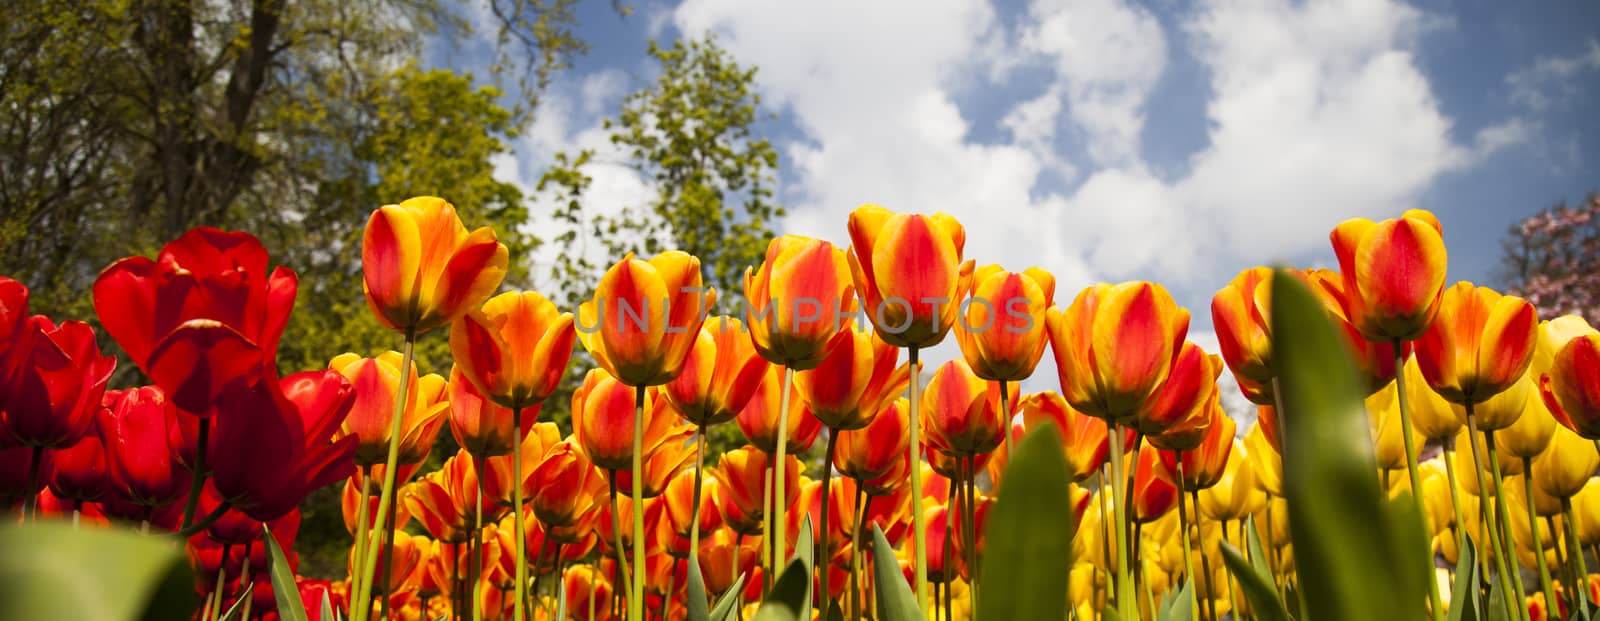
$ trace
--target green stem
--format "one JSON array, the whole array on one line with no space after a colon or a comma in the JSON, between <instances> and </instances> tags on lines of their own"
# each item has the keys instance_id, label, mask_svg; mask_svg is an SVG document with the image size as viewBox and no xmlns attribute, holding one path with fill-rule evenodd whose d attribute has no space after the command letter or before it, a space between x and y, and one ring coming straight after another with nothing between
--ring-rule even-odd
<instances>
[{"instance_id":1,"label":"green stem","mask_svg":"<svg viewBox=\"0 0 1600 621\"><path fill-rule=\"evenodd\" d=\"M1562 504L1563 516L1569 541L1569 556L1575 559L1578 576L1571 589L1573 598L1579 605L1581 618L1587 619L1590 615L1588 591L1588 573L1586 563L1579 539L1570 499L1562 498Z\"/></svg>"},{"instance_id":2,"label":"green stem","mask_svg":"<svg viewBox=\"0 0 1600 621\"><path fill-rule=\"evenodd\" d=\"M696 426L695 437L696 454L695 459L694 486L692 498L692 507L693 525L690 536L691 540L690 554L697 554L700 537L700 522L704 465L706 446L705 428L701 426Z\"/></svg>"},{"instance_id":3,"label":"green stem","mask_svg":"<svg viewBox=\"0 0 1600 621\"><path fill-rule=\"evenodd\" d=\"M366 550L366 542L369 532L369 500L368 487L370 483L370 469L366 466L358 466L360 486L358 493L359 504L357 518L357 529L353 553L355 556L353 564L358 568L364 566L364 557Z\"/></svg>"},{"instance_id":4,"label":"green stem","mask_svg":"<svg viewBox=\"0 0 1600 621\"><path fill-rule=\"evenodd\" d=\"M864 521L863 516L865 508L866 495L863 485L858 481L856 487L854 510L854 524L852 529L850 583L851 587L850 600L852 619L862 619L861 600L861 584L859 578L860 565L862 556L860 552L861 532Z\"/></svg>"},{"instance_id":5,"label":"green stem","mask_svg":"<svg viewBox=\"0 0 1600 621\"><path fill-rule=\"evenodd\" d=\"M643 455L644 407L647 388L640 386L635 388L636 396L633 435L632 470L632 484L631 495L633 512L633 565L632 598L630 598L630 619L644 620L644 575L646 571L644 552L644 506L642 497L643 485Z\"/></svg>"},{"instance_id":6,"label":"green stem","mask_svg":"<svg viewBox=\"0 0 1600 621\"><path fill-rule=\"evenodd\" d=\"M836 448L837 431L829 429L821 486L820 523L817 550L814 556L818 570L822 601L826 601L830 598L829 579L831 560L829 518L831 497L830 492L831 478Z\"/></svg>"},{"instance_id":7,"label":"green stem","mask_svg":"<svg viewBox=\"0 0 1600 621\"><path fill-rule=\"evenodd\" d=\"M1457 536L1457 551L1461 550L1466 536L1465 524L1458 493L1458 485L1454 462L1454 438L1447 437L1441 440L1445 467L1450 490L1449 494L1454 515L1455 525L1454 531Z\"/></svg>"},{"instance_id":8,"label":"green stem","mask_svg":"<svg viewBox=\"0 0 1600 621\"><path fill-rule=\"evenodd\" d=\"M1479 436L1473 404L1469 403L1465 405L1470 446L1476 467L1473 469L1478 483L1480 506L1481 531L1486 534L1490 545L1495 551L1496 576L1506 591L1511 591L1511 578L1507 568L1507 555L1500 541L1499 530L1493 519L1491 505L1484 497L1492 492L1485 477L1481 456L1485 454L1480 451L1478 446ZM1508 596L1506 605L1508 618L1520 618Z\"/></svg>"},{"instance_id":9,"label":"green stem","mask_svg":"<svg viewBox=\"0 0 1600 621\"><path fill-rule=\"evenodd\" d=\"M915 593L920 610L929 610L927 595L927 543L926 522L923 510L921 471L922 440L919 417L920 385L920 366L917 347L913 346L908 349L910 368L910 399L909 426L911 441L909 446L911 470L910 475L911 482L913 530L915 546Z\"/></svg>"},{"instance_id":10,"label":"green stem","mask_svg":"<svg viewBox=\"0 0 1600 621\"><path fill-rule=\"evenodd\" d=\"M1113 508L1118 514L1109 518L1114 521L1115 532L1116 564L1113 585L1116 602L1116 608L1123 619L1136 619L1131 605L1135 595L1132 589L1127 585L1128 575L1127 521L1122 513L1126 495L1124 475L1123 435L1119 426L1113 423L1108 426L1110 434L1113 502Z\"/></svg>"},{"instance_id":11,"label":"green stem","mask_svg":"<svg viewBox=\"0 0 1600 621\"><path fill-rule=\"evenodd\" d=\"M1200 540L1199 553L1201 564L1201 569L1207 582L1208 594L1206 603L1209 621L1219 621L1214 607L1216 598L1214 578L1205 549L1203 531L1201 527L1203 520L1199 507L1199 489L1191 490L1191 497L1195 511L1195 527L1197 535ZM1195 590L1198 591L1198 583L1195 583Z\"/></svg>"},{"instance_id":12,"label":"green stem","mask_svg":"<svg viewBox=\"0 0 1600 621\"><path fill-rule=\"evenodd\" d=\"M230 507L226 501L222 501L212 512L201 518L198 522L192 524L176 532L178 536L186 538L205 530L226 514Z\"/></svg>"},{"instance_id":13,"label":"green stem","mask_svg":"<svg viewBox=\"0 0 1600 621\"><path fill-rule=\"evenodd\" d=\"M1495 486L1494 491L1496 519L1503 536L1503 546L1507 555L1507 562L1510 569L1516 602L1525 602L1525 591L1522 583L1520 567L1515 556L1515 544L1511 534L1509 512L1504 497L1504 486L1494 439L1494 431L1485 431L1485 438L1488 457ZM1519 606L1522 621L1530 621L1525 605Z\"/></svg>"},{"instance_id":14,"label":"green stem","mask_svg":"<svg viewBox=\"0 0 1600 621\"><path fill-rule=\"evenodd\" d=\"M614 539L613 546L618 568L622 580L613 582L613 596L617 597L625 592L624 585L628 585L628 600L632 601L631 588L632 580L622 543L621 532L621 520L618 508L618 487L616 470L608 471L608 478ZM639 513L639 507L634 504L633 513Z\"/></svg>"},{"instance_id":15,"label":"green stem","mask_svg":"<svg viewBox=\"0 0 1600 621\"><path fill-rule=\"evenodd\" d=\"M1239 619L1240 615L1233 581L1231 576L1231 572L1225 572L1225 585L1228 591L1229 601L1230 618L1235 619ZM1222 520L1222 530L1221 535L1224 542L1228 542L1228 520Z\"/></svg>"},{"instance_id":16,"label":"green stem","mask_svg":"<svg viewBox=\"0 0 1600 621\"><path fill-rule=\"evenodd\" d=\"M1185 567L1186 576L1192 585L1196 578L1191 549L1190 524L1183 494L1179 493L1177 498L1181 533L1181 542ZM1190 609L1193 617L1198 619L1199 613L1197 586L1190 588ZM1182 451L1177 451L1177 479L1180 483L1184 479Z\"/></svg>"},{"instance_id":17,"label":"green stem","mask_svg":"<svg viewBox=\"0 0 1600 621\"><path fill-rule=\"evenodd\" d=\"M1395 356L1395 381L1397 399L1401 418L1401 430L1411 491L1411 496L1419 517L1423 522L1424 533L1427 529L1426 521L1427 511L1424 505L1409 405L1406 397L1405 374L1405 358L1402 340L1395 339L1392 345ZM1445 621L1444 609L1437 580L1433 578L1433 554L1430 541L1423 541L1428 561L1429 573L1428 586L1430 609L1433 621Z\"/></svg>"},{"instance_id":18,"label":"green stem","mask_svg":"<svg viewBox=\"0 0 1600 621\"><path fill-rule=\"evenodd\" d=\"M478 483L475 494L474 523L475 530L472 540L472 566L469 570L469 589L471 617L474 621L482 618L482 570L484 550L483 504L486 488L486 482L483 474L486 470L486 457L475 458L474 470Z\"/></svg>"},{"instance_id":19,"label":"green stem","mask_svg":"<svg viewBox=\"0 0 1600 621\"><path fill-rule=\"evenodd\" d=\"M526 585L525 528L522 516L523 494L523 483L520 460L522 437L514 437L512 450L513 482L512 480L513 496L514 548L515 552L514 575L515 586L514 621L523 621L525 612ZM512 429L521 432L520 418L522 407L513 408L513 424Z\"/></svg>"},{"instance_id":20,"label":"green stem","mask_svg":"<svg viewBox=\"0 0 1600 621\"><path fill-rule=\"evenodd\" d=\"M1002 426L1006 459L1006 466L1009 466L1009 461L1014 458L1012 431L1012 415L1009 403L1008 382L1000 379L999 383L1001 410L1004 422Z\"/></svg>"},{"instance_id":21,"label":"green stem","mask_svg":"<svg viewBox=\"0 0 1600 621\"><path fill-rule=\"evenodd\" d=\"M1531 534L1532 548L1535 556L1545 602L1553 614L1556 610L1551 578L1547 565L1539 531L1539 525L1535 509L1535 493L1532 475L1532 459L1524 456L1523 460L1527 515Z\"/></svg>"},{"instance_id":22,"label":"green stem","mask_svg":"<svg viewBox=\"0 0 1600 621\"><path fill-rule=\"evenodd\" d=\"M353 608L352 619L370 619L372 584L374 580L372 564L376 559L383 538L381 534L387 525L385 521L390 506L395 500L395 482L403 413L406 406L410 375L413 362L416 333L413 328L406 328L402 350L401 372L402 378L398 385L395 407L391 418L389 448L386 461L385 482L381 492L374 529L381 533L369 546L363 559L364 565L358 575L359 584L353 590L357 595Z\"/></svg>"},{"instance_id":23,"label":"green stem","mask_svg":"<svg viewBox=\"0 0 1600 621\"><path fill-rule=\"evenodd\" d=\"M773 474L774 480L774 495L773 502L776 518L772 534L774 541L773 563L775 568L784 567L786 558L786 506L787 502L785 474L787 461L787 431L791 388L794 370L786 365L783 370L778 418L776 458L776 468Z\"/></svg>"},{"instance_id":24,"label":"green stem","mask_svg":"<svg viewBox=\"0 0 1600 621\"><path fill-rule=\"evenodd\" d=\"M969 577L969 596L972 606L972 618L976 620L978 607L978 576L979 570L977 533L975 521L976 511L975 458L968 456L959 459L958 463L964 462L962 469L962 486L964 490L965 499L962 504L963 516L962 524L963 538L966 544L966 560Z\"/></svg>"},{"instance_id":25,"label":"green stem","mask_svg":"<svg viewBox=\"0 0 1600 621\"><path fill-rule=\"evenodd\" d=\"M191 485L180 524L179 530L187 529L193 522L200 497L203 491L204 483L207 474L206 467L206 448L208 441L210 418L199 419L196 449L196 456Z\"/></svg>"}]
</instances>

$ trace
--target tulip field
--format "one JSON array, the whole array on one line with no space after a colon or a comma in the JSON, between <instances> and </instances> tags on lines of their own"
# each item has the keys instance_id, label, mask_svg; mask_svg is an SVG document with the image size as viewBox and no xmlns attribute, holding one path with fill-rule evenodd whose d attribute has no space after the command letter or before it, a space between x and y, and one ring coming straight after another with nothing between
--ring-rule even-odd
<instances>
[{"instance_id":1,"label":"tulip field","mask_svg":"<svg viewBox=\"0 0 1600 621\"><path fill-rule=\"evenodd\" d=\"M1542 321L1531 303L1469 282L1449 283L1441 222L1423 210L1382 221L1347 220L1329 234L1339 270L1251 267L1216 292L1209 307L1221 351L1207 352L1188 338L1191 315L1157 282L1101 284L1058 297L1054 276L1036 267L1016 272L963 255L967 230L953 218L860 206L846 222L850 247L793 235L774 238L737 293L706 287L699 258L679 251L616 260L581 306L564 309L537 291L502 291L510 255L490 227L469 230L446 200L421 196L374 210L361 236L363 293L371 314L393 337L362 352L329 351L324 369L282 369L276 352L302 282L249 232L194 228L151 257L131 256L104 267L90 292L97 324L30 315L28 288L0 275L0 585L0 619L567 620L1047 620L1600 619L1600 426L1600 333L1575 315ZM299 576L295 542L307 495L334 485L349 538L346 573L332 580ZM418 368L416 345L430 338L449 344L449 368ZM745 446L712 451L706 432L731 423ZM1238 421L1221 404L1236 385L1258 414ZM460 449L431 471L429 455L446 427ZM572 366L590 367L568 402L552 407ZM1050 391L1021 390L1048 351L1057 373L1029 381ZM933 346L955 340L960 358L932 359ZM571 407L560 425L541 409ZM138 370L116 372L119 350Z\"/></svg>"}]
</instances>

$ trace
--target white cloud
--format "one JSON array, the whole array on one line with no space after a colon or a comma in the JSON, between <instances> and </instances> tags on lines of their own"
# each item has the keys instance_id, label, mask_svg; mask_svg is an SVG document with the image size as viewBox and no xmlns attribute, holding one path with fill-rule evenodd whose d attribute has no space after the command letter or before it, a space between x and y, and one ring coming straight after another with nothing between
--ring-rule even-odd
<instances>
[{"instance_id":1,"label":"white cloud","mask_svg":"<svg viewBox=\"0 0 1600 621\"><path fill-rule=\"evenodd\" d=\"M1585 81L1582 74L1600 69L1600 40L1590 39L1586 49L1570 56L1542 57L1532 64L1508 75L1505 82L1511 89L1511 101L1534 111L1540 111L1572 101L1578 94Z\"/></svg>"}]
</instances>

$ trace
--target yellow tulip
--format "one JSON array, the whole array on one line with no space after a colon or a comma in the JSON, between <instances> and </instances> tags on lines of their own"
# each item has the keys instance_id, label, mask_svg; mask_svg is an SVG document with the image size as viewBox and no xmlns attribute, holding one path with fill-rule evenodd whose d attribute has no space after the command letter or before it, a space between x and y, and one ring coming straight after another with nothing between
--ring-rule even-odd
<instances>
[{"instance_id":1,"label":"yellow tulip","mask_svg":"<svg viewBox=\"0 0 1600 621\"><path fill-rule=\"evenodd\" d=\"M1557 427L1547 448L1532 463L1532 476L1536 486L1545 493L1557 498L1572 498L1583 490L1596 470L1600 468L1600 452L1596 451L1592 441L1585 439L1565 427Z\"/></svg>"},{"instance_id":2,"label":"yellow tulip","mask_svg":"<svg viewBox=\"0 0 1600 621\"><path fill-rule=\"evenodd\" d=\"M1406 443L1401 433L1403 428L1395 384L1392 382L1366 399L1366 407L1370 421L1376 460L1379 467L1385 470L1406 470L1408 460L1405 449ZM1414 429L1404 430L1412 435L1412 447L1421 447L1425 439Z\"/></svg>"}]
</instances>

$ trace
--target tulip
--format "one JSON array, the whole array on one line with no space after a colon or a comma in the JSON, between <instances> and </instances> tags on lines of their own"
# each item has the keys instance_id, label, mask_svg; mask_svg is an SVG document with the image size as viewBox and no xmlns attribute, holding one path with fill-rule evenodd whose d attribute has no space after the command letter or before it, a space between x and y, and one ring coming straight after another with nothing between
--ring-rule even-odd
<instances>
[{"instance_id":1,"label":"tulip","mask_svg":"<svg viewBox=\"0 0 1600 621\"><path fill-rule=\"evenodd\" d=\"M139 506L154 507L166 505L179 499L190 488L191 474L177 465L178 451L173 439L181 437L179 416L175 406L169 403L161 389L153 385L139 388L106 392L97 416L100 439L105 450L110 483L110 496Z\"/></svg>"},{"instance_id":2,"label":"tulip","mask_svg":"<svg viewBox=\"0 0 1600 621\"><path fill-rule=\"evenodd\" d=\"M0 276L0 378L9 377L11 352L21 338L28 324L28 310L30 293L25 285L8 277ZM3 386L0 386L0 402L4 401Z\"/></svg>"},{"instance_id":3,"label":"tulip","mask_svg":"<svg viewBox=\"0 0 1600 621\"><path fill-rule=\"evenodd\" d=\"M575 525L581 516L590 513L605 488L603 474L588 459L579 447L572 440L564 440L552 446L528 477L529 488L537 491L532 497L531 505L533 514L548 527L558 528Z\"/></svg>"},{"instance_id":4,"label":"tulip","mask_svg":"<svg viewBox=\"0 0 1600 621\"><path fill-rule=\"evenodd\" d=\"M1273 364L1269 318L1271 294L1270 280L1272 269L1265 267L1255 267L1243 271L1213 296L1211 310L1222 358L1242 386L1247 383L1267 388L1257 393L1246 393L1258 405L1272 405L1274 401L1270 386L1276 375Z\"/></svg>"},{"instance_id":5,"label":"tulip","mask_svg":"<svg viewBox=\"0 0 1600 621\"><path fill-rule=\"evenodd\" d=\"M592 565L579 565L567 569L562 578L562 585L571 619L608 619L613 618L611 613L613 586L600 570Z\"/></svg>"},{"instance_id":6,"label":"tulip","mask_svg":"<svg viewBox=\"0 0 1600 621\"><path fill-rule=\"evenodd\" d=\"M1144 282L1130 282L1117 285L1097 285L1083 290L1066 310L1049 309L1047 323L1060 377L1063 397L1077 410L1115 423L1130 422L1165 382L1183 345L1190 314L1176 304L1161 285Z\"/></svg>"},{"instance_id":7,"label":"tulip","mask_svg":"<svg viewBox=\"0 0 1600 621\"><path fill-rule=\"evenodd\" d=\"M1531 474L1533 481L1544 493L1557 498L1570 498L1578 494L1588 482L1595 471L1600 469L1600 454L1595 451L1593 445L1575 433L1565 428L1557 428L1544 452L1534 459Z\"/></svg>"},{"instance_id":8,"label":"tulip","mask_svg":"<svg viewBox=\"0 0 1600 621\"><path fill-rule=\"evenodd\" d=\"M735 421L749 442L764 451L778 453L781 439L784 453L798 453L809 449L822 429L821 423L807 411L803 401L781 399L781 392L788 382L782 381L783 372L778 367L771 367L751 398ZM785 417L780 412L780 408L787 403L789 409Z\"/></svg>"},{"instance_id":9,"label":"tulip","mask_svg":"<svg viewBox=\"0 0 1600 621\"><path fill-rule=\"evenodd\" d=\"M338 372L329 371L294 374L280 381L268 376L252 387L220 402L215 436L211 438L215 459L211 460L213 483L230 506L258 520L269 521L295 508L308 493L352 474L356 438L348 437L335 443L329 442L355 400L350 384Z\"/></svg>"},{"instance_id":10,"label":"tulip","mask_svg":"<svg viewBox=\"0 0 1600 621\"><path fill-rule=\"evenodd\" d=\"M1557 350L1548 371L1541 376L1539 385L1541 398L1553 416L1564 426L1589 439L1600 439L1600 335L1591 334L1573 338Z\"/></svg>"},{"instance_id":11,"label":"tulip","mask_svg":"<svg viewBox=\"0 0 1600 621\"><path fill-rule=\"evenodd\" d=\"M1587 546L1600 545L1600 479L1590 478L1585 484L1582 490L1572 498L1574 520L1578 533L1578 537L1581 544Z\"/></svg>"},{"instance_id":12,"label":"tulip","mask_svg":"<svg viewBox=\"0 0 1600 621\"><path fill-rule=\"evenodd\" d=\"M1415 459L1416 455L1406 453L1423 442L1418 431L1403 425L1399 411L1399 402L1394 383L1390 383L1387 387L1366 398L1365 403L1371 426L1375 459L1379 468L1385 471L1407 468L1408 459ZM1411 434L1411 439L1402 437L1402 433Z\"/></svg>"},{"instance_id":13,"label":"tulip","mask_svg":"<svg viewBox=\"0 0 1600 621\"><path fill-rule=\"evenodd\" d=\"M785 235L771 240L759 270L748 267L743 278L747 320L753 345L765 360L799 371L815 368L823 359L828 341L838 332L849 327L858 311L854 285L845 252L826 241L793 235Z\"/></svg>"},{"instance_id":14,"label":"tulip","mask_svg":"<svg viewBox=\"0 0 1600 621\"><path fill-rule=\"evenodd\" d=\"M555 391L564 375L575 337L571 313L560 313L550 301L535 292L509 292L492 298L479 309L470 311L452 325L450 337L452 355L463 376L473 383L481 394L497 405L515 410L532 407L542 402Z\"/></svg>"},{"instance_id":15,"label":"tulip","mask_svg":"<svg viewBox=\"0 0 1600 621\"><path fill-rule=\"evenodd\" d=\"M98 433L89 433L70 447L52 450L53 472L48 484L52 493L60 499L73 501L79 504L98 501L110 488L107 459L103 444Z\"/></svg>"},{"instance_id":16,"label":"tulip","mask_svg":"<svg viewBox=\"0 0 1600 621\"><path fill-rule=\"evenodd\" d=\"M905 453L910 441L908 430L908 402L904 399L898 399L882 408L864 429L838 431L837 450L831 463L843 476L853 479L858 483L878 479L889 474L906 463Z\"/></svg>"},{"instance_id":17,"label":"tulip","mask_svg":"<svg viewBox=\"0 0 1600 621\"><path fill-rule=\"evenodd\" d=\"M348 533L353 537L371 528L376 517L372 512L378 501L377 497L362 491L358 475L347 479L342 489L340 500L342 517ZM403 529L410 521L412 517L408 506L397 510L394 524L396 529ZM363 511L360 506L364 499L368 506ZM366 527L360 527L363 519L367 522Z\"/></svg>"},{"instance_id":18,"label":"tulip","mask_svg":"<svg viewBox=\"0 0 1600 621\"><path fill-rule=\"evenodd\" d=\"M1034 266L1020 273L1004 271L999 265L985 265L973 273L971 297L958 310L961 319L954 324L957 340L966 361L980 378L1003 382L1017 382L1029 377L1042 357L1046 343L1046 310L1054 304L1055 278L1045 271Z\"/></svg>"},{"instance_id":19,"label":"tulip","mask_svg":"<svg viewBox=\"0 0 1600 621\"><path fill-rule=\"evenodd\" d=\"M1133 502L1133 513L1132 518L1136 523L1147 524L1165 515L1175 507L1179 501L1179 491L1170 478L1161 475L1160 451L1149 445L1141 448L1136 457L1131 495Z\"/></svg>"},{"instance_id":20,"label":"tulip","mask_svg":"<svg viewBox=\"0 0 1600 621\"><path fill-rule=\"evenodd\" d=\"M928 431L929 446L947 454L964 458L989 453L1000 445L1013 413L1003 411L998 386L978 377L963 359L948 361L936 370L928 385L928 407L922 411L922 424Z\"/></svg>"},{"instance_id":21,"label":"tulip","mask_svg":"<svg viewBox=\"0 0 1600 621\"><path fill-rule=\"evenodd\" d=\"M1441 304L1440 317L1416 344L1420 370L1428 383L1439 394L1452 402L1464 405L1479 404L1509 388L1520 379L1529 366L1536 342L1537 322L1535 311L1531 304L1518 297L1504 296L1485 287L1478 287L1469 282L1461 282L1446 291ZM1506 419L1501 427L1490 426L1491 421L1483 421L1485 431L1493 431L1511 423Z\"/></svg>"},{"instance_id":22,"label":"tulip","mask_svg":"<svg viewBox=\"0 0 1600 621\"><path fill-rule=\"evenodd\" d=\"M8 397L0 406L0 432L8 432L11 442L38 449L66 448L75 444L93 429L94 419L109 377L115 366L115 358L100 355L92 328L84 322L68 321L57 325L46 316L33 316L16 341L10 378L1 378L7 385L2 392Z\"/></svg>"},{"instance_id":23,"label":"tulip","mask_svg":"<svg viewBox=\"0 0 1600 621\"><path fill-rule=\"evenodd\" d=\"M1505 399L1507 407L1520 402L1521 413L1511 425L1496 432L1494 437L1497 448L1518 459L1531 459L1542 453L1551 441L1557 422L1538 396L1535 381L1531 374L1525 374L1513 387L1478 406L1480 412L1488 412L1499 406L1496 402Z\"/></svg>"},{"instance_id":24,"label":"tulip","mask_svg":"<svg viewBox=\"0 0 1600 621\"><path fill-rule=\"evenodd\" d=\"M453 322L484 302L497 288L506 274L509 257L507 248L496 240L495 232L487 226L468 232L451 204L437 197L422 196L408 199L397 205L385 205L373 212L364 231L362 248L363 288L370 309L386 328L416 334Z\"/></svg>"},{"instance_id":25,"label":"tulip","mask_svg":"<svg viewBox=\"0 0 1600 621\"><path fill-rule=\"evenodd\" d=\"M852 329L839 331L829 342L824 359L816 368L795 373L796 390L812 414L825 425L836 431L861 429L868 425L879 411L902 394L910 380L910 366L898 364L898 350L873 332L865 332Z\"/></svg>"},{"instance_id":26,"label":"tulip","mask_svg":"<svg viewBox=\"0 0 1600 621\"><path fill-rule=\"evenodd\" d=\"M392 350L375 358L363 358L353 353L341 354L330 361L329 368L340 373L350 382L354 391L354 402L336 438L356 436L355 463L362 468L384 463L390 442L389 429L399 383L401 354ZM406 374L410 385L406 393L408 399L402 410L402 435L399 439L399 464L416 464L425 459L450 407L445 394L446 384L444 378L436 374L419 376L414 364Z\"/></svg>"},{"instance_id":27,"label":"tulip","mask_svg":"<svg viewBox=\"0 0 1600 621\"><path fill-rule=\"evenodd\" d=\"M602 368L628 386L653 386L667 383L678 376L703 324L707 310L716 302L716 291L703 286L699 259L680 251L668 251L644 262L630 254L603 275L593 298L580 307L578 329L580 340Z\"/></svg>"},{"instance_id":28,"label":"tulip","mask_svg":"<svg viewBox=\"0 0 1600 621\"><path fill-rule=\"evenodd\" d=\"M1099 472L1109 453L1109 438L1106 422L1102 419L1083 414L1071 408L1060 394L1055 392L1043 392L1028 395L1019 400L1024 428L1030 433L1048 423L1054 424L1063 441L1063 451L1068 463L1070 477L1074 483L1079 483ZM1124 439L1129 440L1133 436L1129 432Z\"/></svg>"},{"instance_id":29,"label":"tulip","mask_svg":"<svg viewBox=\"0 0 1600 621\"><path fill-rule=\"evenodd\" d=\"M521 509L515 502L517 498L525 498L539 491L532 482L530 474L556 444L562 441L559 429L555 423L544 422L534 424L523 438L516 454L483 459L478 474L486 499L505 506L513 513L520 513Z\"/></svg>"},{"instance_id":30,"label":"tulip","mask_svg":"<svg viewBox=\"0 0 1600 621\"><path fill-rule=\"evenodd\" d=\"M1208 354L1192 342L1185 341L1173 361L1168 378L1140 410L1133 425L1139 433L1151 437L1152 442L1156 442L1158 437L1169 431L1181 433L1185 430L1202 428L1209 417L1209 407L1217 392L1216 381L1223 367L1222 359L1217 355Z\"/></svg>"},{"instance_id":31,"label":"tulip","mask_svg":"<svg viewBox=\"0 0 1600 621\"><path fill-rule=\"evenodd\" d=\"M455 455L445 461L440 470L429 473L407 486L402 496L409 513L415 516L426 532L435 539L449 543L463 543L468 541L476 531L473 521L480 518L476 509L479 486L477 472L471 456L464 450L459 450Z\"/></svg>"},{"instance_id":32,"label":"tulip","mask_svg":"<svg viewBox=\"0 0 1600 621\"><path fill-rule=\"evenodd\" d=\"M1226 522L1238 520L1265 508L1266 498L1256 481L1255 473L1247 449L1240 440L1235 439L1233 448L1226 462L1222 476L1216 484L1200 493L1200 513L1217 521Z\"/></svg>"},{"instance_id":33,"label":"tulip","mask_svg":"<svg viewBox=\"0 0 1600 621\"><path fill-rule=\"evenodd\" d=\"M533 415L514 420L512 410L494 403L484 396L462 373L460 367L453 367L448 385L449 422L452 434L457 443L475 457L484 458L510 454L517 440L527 435L535 422L538 406L534 406Z\"/></svg>"},{"instance_id":34,"label":"tulip","mask_svg":"<svg viewBox=\"0 0 1600 621\"><path fill-rule=\"evenodd\" d=\"M1455 411L1456 406L1448 401L1432 390L1413 389L1406 391L1404 398L1408 400L1412 417L1412 426L1426 438L1434 440L1444 440L1454 438L1459 430L1464 424L1464 409L1459 413ZM1415 356L1407 360L1403 373L1408 386L1426 386L1425 381Z\"/></svg>"},{"instance_id":35,"label":"tulip","mask_svg":"<svg viewBox=\"0 0 1600 621\"><path fill-rule=\"evenodd\" d=\"M697 515L693 512L693 498L698 494L694 488L697 479L691 471L681 471L670 481L661 495L665 502L665 510L668 522L676 536L685 539L690 538L695 530L699 530L702 536L708 536L722 526L722 516L715 506ZM699 482L705 489L698 491L699 495L715 494L713 488L717 485L716 478Z\"/></svg>"},{"instance_id":36,"label":"tulip","mask_svg":"<svg viewBox=\"0 0 1600 621\"><path fill-rule=\"evenodd\" d=\"M719 481L715 497L724 519L735 530L746 535L760 535L766 514L763 506L766 478L769 469L775 467L774 457L751 445L722 454L713 476ZM785 505L793 505L798 498L801 463L791 455L786 461L783 478L793 485L785 485L786 495L777 500Z\"/></svg>"},{"instance_id":37,"label":"tulip","mask_svg":"<svg viewBox=\"0 0 1600 621\"><path fill-rule=\"evenodd\" d=\"M662 494L671 480L679 473L684 471L695 455L690 439L692 432L688 426L679 426L660 441L643 463L642 485L638 494L643 498L654 498ZM631 483L632 476L622 476L618 478L619 490L623 493L632 494L634 489Z\"/></svg>"},{"instance_id":38,"label":"tulip","mask_svg":"<svg viewBox=\"0 0 1600 621\"><path fill-rule=\"evenodd\" d=\"M1227 461L1232 450L1236 424L1225 412L1219 408L1212 410L1212 420L1200 445L1192 451L1161 451L1160 455L1163 467L1173 483L1186 491L1193 493L1216 485L1223 477Z\"/></svg>"},{"instance_id":39,"label":"tulip","mask_svg":"<svg viewBox=\"0 0 1600 621\"><path fill-rule=\"evenodd\" d=\"M1330 236L1348 294L1347 314L1361 334L1372 342L1404 342L1418 339L1434 321L1436 315L1451 316L1441 299L1444 288L1447 258L1439 222L1430 212L1409 209L1399 218L1375 223L1362 218L1348 220L1337 226Z\"/></svg>"},{"instance_id":40,"label":"tulip","mask_svg":"<svg viewBox=\"0 0 1600 621\"><path fill-rule=\"evenodd\" d=\"M1320 269L1305 270L1302 275L1327 312L1329 318L1343 338L1369 395L1378 391L1395 379L1398 372L1397 361L1409 355L1411 344L1407 341L1371 341L1363 335L1350 314L1351 294L1344 279L1339 273Z\"/></svg>"},{"instance_id":41,"label":"tulip","mask_svg":"<svg viewBox=\"0 0 1600 621\"><path fill-rule=\"evenodd\" d=\"M264 371L274 369L277 345L288 320L297 291L297 274L283 266L267 272L268 254L258 239L248 234L200 227L163 246L156 259L129 256L102 270L93 287L94 306L104 329L133 361L182 411L208 418L217 399L230 390L247 388Z\"/></svg>"},{"instance_id":42,"label":"tulip","mask_svg":"<svg viewBox=\"0 0 1600 621\"><path fill-rule=\"evenodd\" d=\"M635 462L636 451L632 440L636 434L634 429L635 411L634 390L600 369L593 369L586 375L583 383L573 393L572 404L574 439L593 463L604 470L628 472ZM664 442L683 439L689 430L687 426L677 425L674 416L657 390L647 390L644 413L643 445L639 451L639 462L645 461Z\"/></svg>"},{"instance_id":43,"label":"tulip","mask_svg":"<svg viewBox=\"0 0 1600 621\"><path fill-rule=\"evenodd\" d=\"M1259 421L1247 431L1244 439L1245 454L1251 463L1250 467L1261 489L1270 496L1283 497L1282 461L1276 447L1271 444L1264 432L1264 426Z\"/></svg>"},{"instance_id":44,"label":"tulip","mask_svg":"<svg viewBox=\"0 0 1600 621\"><path fill-rule=\"evenodd\" d=\"M734 419L749 401L767 374L769 363L758 355L750 340L743 332L743 324L737 319L726 317L714 317L704 323L688 354L681 374L662 388L665 398L686 420L702 428Z\"/></svg>"}]
</instances>

